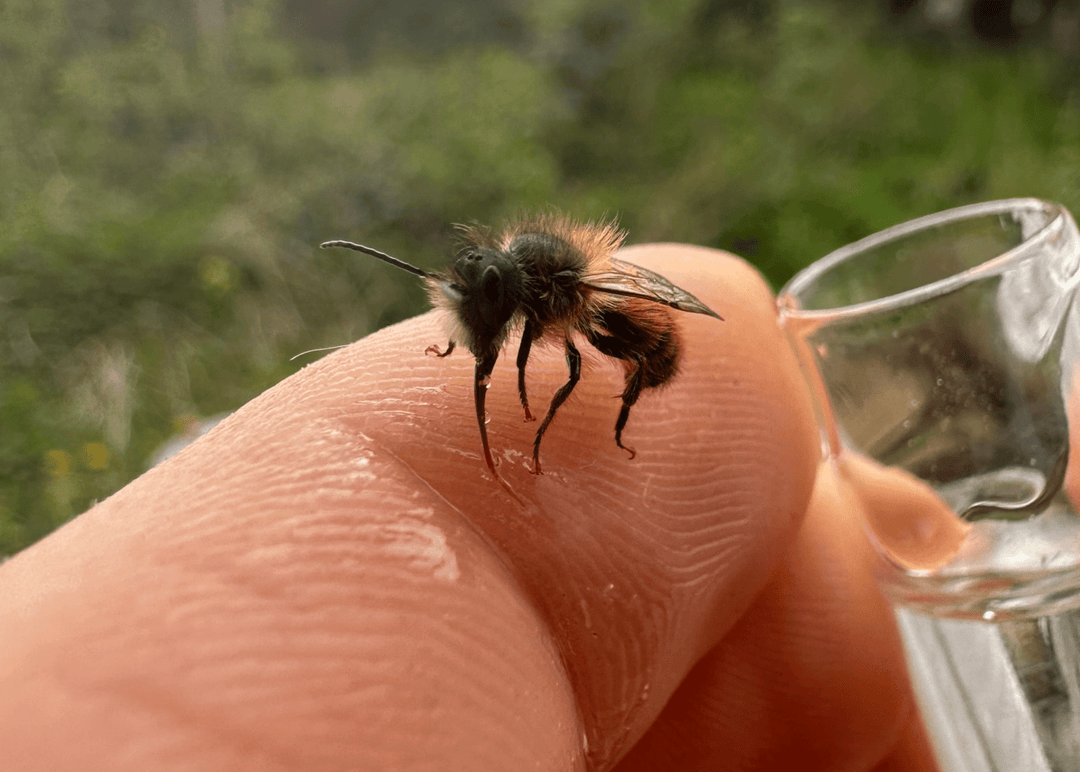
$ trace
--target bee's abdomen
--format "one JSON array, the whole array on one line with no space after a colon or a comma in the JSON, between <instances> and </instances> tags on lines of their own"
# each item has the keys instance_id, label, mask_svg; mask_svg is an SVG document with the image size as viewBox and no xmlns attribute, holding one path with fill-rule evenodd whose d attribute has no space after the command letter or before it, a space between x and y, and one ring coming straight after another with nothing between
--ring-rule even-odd
<instances>
[{"instance_id":1,"label":"bee's abdomen","mask_svg":"<svg viewBox=\"0 0 1080 772\"><path fill-rule=\"evenodd\" d=\"M641 369L642 387L651 388L665 384L677 373L680 354L678 331L670 313L663 306L647 301L630 299L615 306L598 311L591 329L582 330L591 343L603 354L628 362Z\"/></svg>"}]
</instances>

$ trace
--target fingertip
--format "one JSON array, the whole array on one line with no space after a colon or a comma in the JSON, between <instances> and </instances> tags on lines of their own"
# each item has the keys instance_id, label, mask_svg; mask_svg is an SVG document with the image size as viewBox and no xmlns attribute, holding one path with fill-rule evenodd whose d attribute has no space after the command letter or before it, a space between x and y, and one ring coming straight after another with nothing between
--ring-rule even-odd
<instances>
[{"instance_id":1,"label":"fingertip","mask_svg":"<svg viewBox=\"0 0 1080 772\"><path fill-rule=\"evenodd\" d=\"M960 550L972 526L963 520L928 485L901 469L882 466L864 457L851 453L844 453L839 460L837 470L852 496L859 503L864 518L876 541L892 560L910 570L935 570L952 560Z\"/></svg>"}]
</instances>

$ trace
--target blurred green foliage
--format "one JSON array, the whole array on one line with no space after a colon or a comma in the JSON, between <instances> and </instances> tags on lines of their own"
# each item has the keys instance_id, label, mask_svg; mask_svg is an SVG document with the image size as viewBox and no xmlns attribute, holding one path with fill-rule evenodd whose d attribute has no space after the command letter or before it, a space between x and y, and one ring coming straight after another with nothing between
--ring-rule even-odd
<instances>
[{"instance_id":1,"label":"blurred green foliage","mask_svg":"<svg viewBox=\"0 0 1080 772\"><path fill-rule=\"evenodd\" d=\"M800 267L838 246L903 220L967 202L1032 194L1080 207L1080 94L1059 55L1033 44L1001 51L961 39L929 38L898 26L879 8L838 0L751 2L676 0L513 2L490 0L409 11L400 4L199 0L186 5L147 0L5 0L0 10L0 401L0 556L17 551L143 472L155 447L198 418L230 411L300 366L289 357L308 348L347 342L424 308L423 292L411 278L371 261L313 248L327 238L355 238L430 268L452 249L451 222L496 220L552 204L583 218L618 214L634 241L677 240L728 248L749 258L777 286Z\"/></svg>"}]
</instances>

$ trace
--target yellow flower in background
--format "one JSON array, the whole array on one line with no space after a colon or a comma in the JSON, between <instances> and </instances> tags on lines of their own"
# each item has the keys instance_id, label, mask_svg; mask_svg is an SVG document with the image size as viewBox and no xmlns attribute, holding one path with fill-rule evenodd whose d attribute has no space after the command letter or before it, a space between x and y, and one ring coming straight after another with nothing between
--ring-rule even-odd
<instances>
[{"instance_id":1,"label":"yellow flower in background","mask_svg":"<svg viewBox=\"0 0 1080 772\"><path fill-rule=\"evenodd\" d=\"M71 454L64 450L60 449L51 449L45 453L46 468L51 476L58 477L68 474L70 472L72 464Z\"/></svg>"},{"instance_id":2,"label":"yellow flower in background","mask_svg":"<svg viewBox=\"0 0 1080 772\"><path fill-rule=\"evenodd\" d=\"M111 454L108 448L105 444L98 442L92 442L84 444L82 448L83 461L86 467L92 470L103 470L108 466Z\"/></svg>"}]
</instances>

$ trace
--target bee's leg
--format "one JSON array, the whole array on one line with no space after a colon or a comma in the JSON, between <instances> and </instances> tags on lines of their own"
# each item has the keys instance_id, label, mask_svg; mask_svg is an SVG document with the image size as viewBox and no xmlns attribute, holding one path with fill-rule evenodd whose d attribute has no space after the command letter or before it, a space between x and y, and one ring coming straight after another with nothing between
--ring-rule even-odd
<instances>
[{"instance_id":1,"label":"bee's leg","mask_svg":"<svg viewBox=\"0 0 1080 772\"><path fill-rule=\"evenodd\" d=\"M644 386L644 379L641 361L630 360L627 362L628 370L626 380L626 386L622 396L622 406L615 427L615 440L618 447L628 452L631 460L636 456L636 450L623 444L621 440L621 434L627 422L631 409L638 399Z\"/></svg>"},{"instance_id":2,"label":"bee's leg","mask_svg":"<svg viewBox=\"0 0 1080 772\"><path fill-rule=\"evenodd\" d=\"M517 357L518 379L518 387L520 399L525 415L525 421L531 422L535 420L530 410L528 402L525 379L525 369L530 354L535 328L534 322L526 321Z\"/></svg>"},{"instance_id":3,"label":"bee's leg","mask_svg":"<svg viewBox=\"0 0 1080 772\"><path fill-rule=\"evenodd\" d=\"M597 327L585 330L586 339L603 354L623 361L626 368L626 383L622 397L622 406L615 427L615 440L618 447L628 452L632 460L636 455L635 449L622 443L621 436L627 422L631 409L638 399L645 385L645 372L641 359L633 354L633 345L626 341L603 333Z\"/></svg>"},{"instance_id":4,"label":"bee's leg","mask_svg":"<svg viewBox=\"0 0 1080 772\"><path fill-rule=\"evenodd\" d=\"M441 358L445 357L451 354L455 348L456 344L455 340L450 340L445 350L441 351L440 350L437 345L431 345L425 350L425 354L433 354Z\"/></svg>"},{"instance_id":5,"label":"bee's leg","mask_svg":"<svg viewBox=\"0 0 1080 772\"><path fill-rule=\"evenodd\" d=\"M490 376L498 356L498 350L481 357L477 357L475 369L474 392L475 407L485 461L493 476L500 481L490 450L486 427L486 414L485 407L487 388L490 381Z\"/></svg>"},{"instance_id":6,"label":"bee's leg","mask_svg":"<svg viewBox=\"0 0 1080 772\"><path fill-rule=\"evenodd\" d=\"M566 359L569 371L568 381L557 391L552 400L545 418L538 429L534 443L534 474L542 474L539 458L539 453L542 436L552 421L558 408L566 401L580 379L581 371L581 354L568 337L566 341Z\"/></svg>"}]
</instances>

